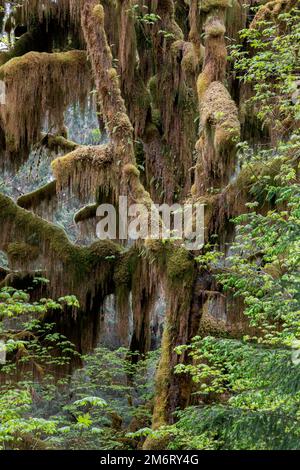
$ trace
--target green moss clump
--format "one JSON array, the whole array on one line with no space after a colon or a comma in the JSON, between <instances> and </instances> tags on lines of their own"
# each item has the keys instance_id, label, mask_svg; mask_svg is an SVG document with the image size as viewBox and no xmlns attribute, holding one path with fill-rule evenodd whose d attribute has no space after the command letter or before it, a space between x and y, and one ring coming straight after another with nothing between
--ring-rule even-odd
<instances>
[{"instance_id":1,"label":"green moss clump","mask_svg":"<svg viewBox=\"0 0 300 470\"><path fill-rule=\"evenodd\" d=\"M25 209L34 209L40 205L42 201L51 201L56 195L56 183L57 182L53 181L36 190L23 196L17 199L17 204L21 207Z\"/></svg>"},{"instance_id":2,"label":"green moss clump","mask_svg":"<svg viewBox=\"0 0 300 470\"><path fill-rule=\"evenodd\" d=\"M79 146L78 144L74 142L69 140L64 136L61 135L43 134L43 138L41 142L41 144L51 151L57 154L59 150L61 150L65 152L71 152L77 149Z\"/></svg>"},{"instance_id":3,"label":"green moss clump","mask_svg":"<svg viewBox=\"0 0 300 470\"><path fill-rule=\"evenodd\" d=\"M136 166L132 164L127 164L126 166L125 164L123 171L125 176L126 175L128 177L133 176L139 178L140 176L140 172Z\"/></svg>"},{"instance_id":4,"label":"green moss clump","mask_svg":"<svg viewBox=\"0 0 300 470\"><path fill-rule=\"evenodd\" d=\"M167 252L169 248L170 243L168 242L165 243L160 240L154 239L147 239L145 242L145 246L149 253L153 254L158 259L163 257Z\"/></svg>"},{"instance_id":5,"label":"green moss clump","mask_svg":"<svg viewBox=\"0 0 300 470\"><path fill-rule=\"evenodd\" d=\"M202 72L199 76L197 80L197 90L199 102L201 103L202 99L210 84L210 80L208 76L205 72Z\"/></svg>"},{"instance_id":6,"label":"green moss clump","mask_svg":"<svg viewBox=\"0 0 300 470\"><path fill-rule=\"evenodd\" d=\"M6 110L2 117L6 142L7 158L19 164L28 158L30 147L40 141L40 134L47 117L49 128L61 127L64 110L72 104L79 103L82 110L86 103L91 86L91 78L86 51L75 50L65 52L43 53L31 51L22 56L13 58L0 67L0 78L5 82L6 90Z\"/></svg>"},{"instance_id":7,"label":"green moss clump","mask_svg":"<svg viewBox=\"0 0 300 470\"><path fill-rule=\"evenodd\" d=\"M128 135L128 138L131 138L131 135L133 131L133 128L131 123L127 114L120 112L116 112L118 113L115 113L110 122L111 127L114 138L119 138L123 139L124 135ZM111 82L111 78L109 78L110 80Z\"/></svg>"},{"instance_id":8,"label":"green moss clump","mask_svg":"<svg viewBox=\"0 0 300 470\"><path fill-rule=\"evenodd\" d=\"M82 247L74 245L70 242L64 230L19 207L8 197L0 194L0 223L5 229L4 239L0 237L1 244L7 246L11 232L17 238L19 243L34 242L34 246L38 247L40 253L45 259L45 267L49 266L50 271L54 260L62 264L66 274L66 285L68 280L73 286L76 285L80 287L82 279L89 276L98 265L101 269L99 273L105 280L109 270L104 268L107 264L117 259L121 249L118 245L109 240L96 242L90 247Z\"/></svg>"},{"instance_id":9,"label":"green moss clump","mask_svg":"<svg viewBox=\"0 0 300 470\"><path fill-rule=\"evenodd\" d=\"M110 147L106 145L101 145L97 146L83 146L78 148L74 151L62 157L59 157L52 161L51 166L55 179L56 177L58 191L63 192L67 190L78 197L82 201L88 199L92 193L97 193L100 186L106 195L116 184L116 172L112 170L112 152Z\"/></svg>"},{"instance_id":10,"label":"green moss clump","mask_svg":"<svg viewBox=\"0 0 300 470\"><path fill-rule=\"evenodd\" d=\"M56 256L63 260L67 260L72 250L77 248L70 243L64 230L52 224L47 222L31 213L19 207L8 197L0 194L0 219L2 224L15 228L15 236L19 236L25 239L28 237L34 238L36 244L46 243L49 250L55 252Z\"/></svg>"},{"instance_id":11,"label":"green moss clump","mask_svg":"<svg viewBox=\"0 0 300 470\"><path fill-rule=\"evenodd\" d=\"M30 67L38 67L42 68L44 66L49 68L52 66L74 65L81 64L86 64L87 58L85 51L73 50L66 52L58 52L50 54L46 53L41 53L33 51L27 53L19 57L15 57L10 60L0 67L0 78L4 79L15 74L17 77L21 70L26 70Z\"/></svg>"},{"instance_id":12,"label":"green moss clump","mask_svg":"<svg viewBox=\"0 0 300 470\"><path fill-rule=\"evenodd\" d=\"M226 31L225 25L217 19L214 19L207 24L205 28L205 35L208 36L213 37L217 37L224 36L224 35Z\"/></svg>"},{"instance_id":13,"label":"green moss clump","mask_svg":"<svg viewBox=\"0 0 300 470\"><path fill-rule=\"evenodd\" d=\"M39 254L39 250L37 246L30 245L26 243L18 242L14 242L16 243L11 243L8 245L6 250L9 260L14 263L17 262L17 263L22 262L32 261L38 258Z\"/></svg>"},{"instance_id":14,"label":"green moss clump","mask_svg":"<svg viewBox=\"0 0 300 470\"><path fill-rule=\"evenodd\" d=\"M84 221L91 219L96 217L97 207L98 209L98 204L90 204L92 205L88 205L81 209L75 214L74 218L74 222L77 224Z\"/></svg>"},{"instance_id":15,"label":"green moss clump","mask_svg":"<svg viewBox=\"0 0 300 470\"><path fill-rule=\"evenodd\" d=\"M96 264L102 261L112 261L116 260L119 256L121 252L121 247L115 243L109 240L101 240L103 241L98 241L94 243L88 248L89 256L91 264Z\"/></svg>"},{"instance_id":16,"label":"green moss clump","mask_svg":"<svg viewBox=\"0 0 300 470\"><path fill-rule=\"evenodd\" d=\"M96 5L93 9L93 15L98 19L100 24L103 24L104 22L105 15L103 6L101 5Z\"/></svg>"},{"instance_id":17,"label":"green moss clump","mask_svg":"<svg viewBox=\"0 0 300 470\"><path fill-rule=\"evenodd\" d=\"M186 249L182 247L178 248L174 247L170 252L167 258L167 273L168 279L172 282L182 281L187 280L191 280L193 277L195 268L195 264L190 254Z\"/></svg>"},{"instance_id":18,"label":"green moss clump","mask_svg":"<svg viewBox=\"0 0 300 470\"><path fill-rule=\"evenodd\" d=\"M115 266L114 277L114 281L117 288L121 286L125 286L129 288L130 290L132 275L132 269L133 253L130 249L130 251L123 253L118 261L117 265Z\"/></svg>"}]
</instances>

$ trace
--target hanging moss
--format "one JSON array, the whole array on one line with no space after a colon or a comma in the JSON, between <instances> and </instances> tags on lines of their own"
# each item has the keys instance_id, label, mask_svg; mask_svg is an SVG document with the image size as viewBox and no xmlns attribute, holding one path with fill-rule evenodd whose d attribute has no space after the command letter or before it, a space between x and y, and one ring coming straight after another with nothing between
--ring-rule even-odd
<instances>
[{"instance_id":1,"label":"hanging moss","mask_svg":"<svg viewBox=\"0 0 300 470\"><path fill-rule=\"evenodd\" d=\"M43 0L43 3L39 0L23 0L20 13L23 22L29 23L32 18L37 18L41 22L45 20L49 21L54 18L59 24L65 25L71 18L77 26L80 22L80 13L82 6L82 0L59 0L55 1L51 0Z\"/></svg>"},{"instance_id":2,"label":"hanging moss","mask_svg":"<svg viewBox=\"0 0 300 470\"><path fill-rule=\"evenodd\" d=\"M201 45L198 46L193 43L185 43L183 48L184 54L182 60L182 69L185 73L188 80L190 75L194 78L198 73L198 71L202 64L204 59L205 51L204 47Z\"/></svg>"},{"instance_id":3,"label":"hanging moss","mask_svg":"<svg viewBox=\"0 0 300 470\"><path fill-rule=\"evenodd\" d=\"M6 251L9 261L10 265L15 266L16 264L21 265L33 261L37 259L39 255L39 251L38 247L26 243L18 242L14 242L16 243L11 243L7 245Z\"/></svg>"},{"instance_id":4,"label":"hanging moss","mask_svg":"<svg viewBox=\"0 0 300 470\"><path fill-rule=\"evenodd\" d=\"M198 98L200 103L210 84L214 81L224 82L225 77L227 58L227 52L225 44L225 37L224 39L225 30L224 21L218 17L213 16L208 18L204 26L205 34L205 54L203 72L199 75L197 83Z\"/></svg>"},{"instance_id":5,"label":"hanging moss","mask_svg":"<svg viewBox=\"0 0 300 470\"><path fill-rule=\"evenodd\" d=\"M176 190L183 196L187 193L190 187L191 179L192 154L197 137L197 131L196 126L192 126L190 122L195 122L197 115L197 109L195 97L195 80L201 68L203 58L202 49L175 36L167 54L165 49L159 49L158 54L163 64L158 64L158 73L149 80L148 86L151 97L151 117L152 122L147 125L143 139L146 144L145 149L146 169L150 180L153 178L161 183L155 192L154 184L150 191L157 201L162 198L170 203ZM166 17L164 21L168 24Z\"/></svg>"},{"instance_id":6,"label":"hanging moss","mask_svg":"<svg viewBox=\"0 0 300 470\"><path fill-rule=\"evenodd\" d=\"M7 152L16 152L24 148L28 148L39 140L39 136L45 121L46 115L49 127L60 129L63 124L63 115L66 108L73 103L79 103L84 108L91 84L88 64L85 51L68 51L70 52L49 54L45 53L31 52L23 56L12 59L0 67L0 77L6 84L6 106L1 109L5 129Z\"/></svg>"},{"instance_id":7,"label":"hanging moss","mask_svg":"<svg viewBox=\"0 0 300 470\"><path fill-rule=\"evenodd\" d=\"M96 193L100 186L105 193L108 193L112 187L115 191L117 187L116 171L113 166L113 156L111 147L107 146L90 146L86 147L81 147L63 157L60 157L54 160L51 165L57 184L57 192L63 192L69 189L69 193L77 195L82 200L89 200L91 195Z\"/></svg>"},{"instance_id":8,"label":"hanging moss","mask_svg":"<svg viewBox=\"0 0 300 470\"><path fill-rule=\"evenodd\" d=\"M0 222L3 229L0 235L0 246L5 252L9 244L14 243L30 245L38 248L39 256L43 259L46 277L51 279L51 294L53 298L63 295L70 294L76 295L89 312L92 307L94 301L99 302L94 296L102 293L103 297L112 289L111 281L114 263L118 260L121 248L117 245L110 241L100 241L93 244L89 247L81 247L73 245L69 240L64 230L15 205L11 199L0 194ZM30 260L24 256L24 270L27 264L30 271ZM20 245L23 250L24 245Z\"/></svg>"},{"instance_id":9,"label":"hanging moss","mask_svg":"<svg viewBox=\"0 0 300 470\"><path fill-rule=\"evenodd\" d=\"M158 295L160 284L160 272L156 264L149 262L149 258L141 252L139 257L132 260L135 261L134 268L132 271L132 298L133 326L134 324L131 346L131 351L138 351L143 354L150 350L151 344L151 330L150 326L152 320L153 308Z\"/></svg>"},{"instance_id":10,"label":"hanging moss","mask_svg":"<svg viewBox=\"0 0 300 470\"><path fill-rule=\"evenodd\" d=\"M236 163L236 144L240 137L240 125L237 108L223 84L217 82L213 82L204 94L200 103L200 112L201 116L200 125L201 135L196 147L198 154L198 165L196 169L196 185L199 194L203 193L203 190L211 187L218 188L228 183L230 178L234 171Z\"/></svg>"},{"instance_id":11,"label":"hanging moss","mask_svg":"<svg viewBox=\"0 0 300 470\"><path fill-rule=\"evenodd\" d=\"M147 240L145 244L147 251L147 256L151 265L156 265L159 273L160 282L164 282L165 284L167 307L162 344L162 349L161 356L156 377L156 392L153 419L152 423L154 430L168 423L171 415L174 403L178 404L183 397L179 398L183 390L182 387L178 387L177 379L173 373L173 369L179 360L179 356L174 352L174 348L179 344L185 344L189 338L189 334L193 334L193 328L189 331L187 327L190 318L194 284L196 277L197 270L195 262L192 256L184 247L178 246L170 241L166 243L159 240ZM160 449L165 444L148 438L144 445L144 449L151 449L155 448Z\"/></svg>"}]
</instances>

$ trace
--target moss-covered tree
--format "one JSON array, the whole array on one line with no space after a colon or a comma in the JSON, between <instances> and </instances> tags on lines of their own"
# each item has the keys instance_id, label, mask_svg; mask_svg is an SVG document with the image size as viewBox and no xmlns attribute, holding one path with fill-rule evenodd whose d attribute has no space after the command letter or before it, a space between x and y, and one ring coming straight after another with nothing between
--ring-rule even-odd
<instances>
[{"instance_id":1,"label":"moss-covered tree","mask_svg":"<svg viewBox=\"0 0 300 470\"><path fill-rule=\"evenodd\" d=\"M0 55L0 77L5 83L6 103L1 105L0 124L1 168L14 173L28 160L32 148L45 147L56 157L52 160L53 181L15 201L0 193L0 249L8 255L8 271L1 269L1 285L29 282L37 270L50 280L47 289L51 298L72 294L78 298L81 306L76 318L98 315L107 295L115 294L117 310L118 333L121 343L128 338L131 302L133 318L132 351L147 353L151 346L151 323L153 319L155 299L163 291L166 307L161 357L157 373L157 387L153 415L154 429L172 422L175 409L190 404L192 386L189 377L174 373L174 368L187 359L187 353L177 354L174 347L188 343L196 335L226 335L235 339L254 331L244 311L243 294L234 297L230 291L226 292L215 275L219 269L204 260L217 251L227 256L236 235L232 218L251 211L247 204L254 199L252 174L272 179L280 169L282 160L265 166L258 162L240 169L238 151L245 140L256 147L263 145L275 147L281 139L287 139L295 132L299 118L292 118L284 107L290 92L276 87L273 92L283 96L281 103L272 102L271 89L261 90L261 101L268 92L275 113L269 117L267 105L260 116L257 100L246 106L246 100L258 93L255 81L239 80L228 52L232 45L240 42L239 31L244 28L250 33L244 37L243 52L253 56L257 48L272 47L270 40L263 35L261 45L254 42L266 20L272 23L278 36L289 33L290 24L282 20L282 14L290 12L298 2L294 0L275 0L270 2L229 0L68 0L25 0L16 2L0 2L7 9L0 16L10 45ZM51 223L51 211L63 203L66 195L75 197L83 207L74 218L86 236L95 229L97 205L103 201L115 203L120 195L127 195L130 202L143 204L150 208L152 203L201 202L206 205L206 248L193 254L174 241L163 242L148 240L126 249L120 242L97 241L89 246L74 245L63 230ZM107 143L97 146L84 146L68 139L64 118L66 109L76 103L84 111L91 93L96 97L100 129L104 124L108 137ZM273 201L262 197L257 212L265 215ZM82 342L82 350L92 347L88 340ZM145 447L154 446L152 439L147 439ZM272 76L261 75L269 83ZM251 7L259 7L256 15Z\"/></svg>"}]
</instances>

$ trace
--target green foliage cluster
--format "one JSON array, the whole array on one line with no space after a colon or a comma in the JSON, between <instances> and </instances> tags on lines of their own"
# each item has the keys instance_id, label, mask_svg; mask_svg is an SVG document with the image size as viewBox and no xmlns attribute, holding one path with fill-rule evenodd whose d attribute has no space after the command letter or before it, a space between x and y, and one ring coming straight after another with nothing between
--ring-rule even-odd
<instances>
[{"instance_id":1,"label":"green foliage cluster","mask_svg":"<svg viewBox=\"0 0 300 470\"><path fill-rule=\"evenodd\" d=\"M6 358L2 357L0 368L1 379L0 392L0 448L5 449L23 448L25 442L30 440L32 448L44 448L43 441L55 432L57 425L56 421L46 416L42 417L34 414L33 410L36 403L53 399L53 395L59 381L55 374L64 369L77 354L72 344L62 335L55 331L55 324L45 323L43 319L47 312L62 310L65 305L78 306L76 299L72 296L61 298L57 302L50 299L42 299L37 302L31 302L29 294L24 291L20 291L7 287L0 290L0 337L2 344L2 355L4 350Z\"/></svg>"},{"instance_id":2,"label":"green foliage cluster","mask_svg":"<svg viewBox=\"0 0 300 470\"><path fill-rule=\"evenodd\" d=\"M258 117L266 125L272 126L273 130L277 137L281 137L289 135L295 123L300 117L299 80L299 62L300 12L299 8L294 8L289 11L278 15L276 20L268 21L264 19L256 22L255 27L242 30L240 34L243 44L231 46L231 56L235 63L235 67L242 82L251 86L254 92L248 104L253 105Z\"/></svg>"},{"instance_id":3,"label":"green foliage cluster","mask_svg":"<svg viewBox=\"0 0 300 470\"><path fill-rule=\"evenodd\" d=\"M131 449L139 444L134 440L125 437L128 428L136 429L151 422L154 375L159 352L151 353L142 360L137 361L136 356L125 348L114 351L99 346L91 355L80 356L71 342L56 330L55 324L45 322L45 315L50 312L63 310L66 306L71 309L78 308L78 300L73 296L67 296L56 301L49 299L41 299L36 302L31 302L29 293L11 288L3 288L0 292L0 339L5 346L6 358L0 365L1 382L0 391L0 449ZM78 369L78 359L83 366ZM77 363L77 371L73 370Z\"/></svg>"},{"instance_id":4,"label":"green foliage cluster","mask_svg":"<svg viewBox=\"0 0 300 470\"><path fill-rule=\"evenodd\" d=\"M221 340L211 337L202 338L196 337L187 350L193 361L192 365L183 366L177 366L177 373L188 373L192 375L201 404L187 410L179 415L179 427L185 425L185 420L197 417L197 433L201 434L210 435L215 446L220 449L299 449L300 421L300 374L299 363L293 354L292 350L280 347L265 347L252 339L252 342L225 339ZM178 352L182 354L183 348L179 348Z\"/></svg>"},{"instance_id":5,"label":"green foliage cluster","mask_svg":"<svg viewBox=\"0 0 300 470\"><path fill-rule=\"evenodd\" d=\"M279 144L276 150L264 151L261 156L265 161L264 166L269 167L267 156L272 164L276 158L280 162L278 174L273 178L265 175L255 175L252 186L252 193L258 198L264 197L270 208L265 214L261 213L258 202L248 203L249 213L240 216L235 219L236 229L236 237L230 255L226 258L222 272L217 277L225 291L230 291L236 296L243 297L245 304L245 314L249 317L251 325L257 328L261 334L257 341L269 344L282 344L289 346L297 339L300 333L300 262L300 186L298 174L298 169L300 153L300 137L295 135L293 139Z\"/></svg>"},{"instance_id":6,"label":"green foliage cluster","mask_svg":"<svg viewBox=\"0 0 300 470\"><path fill-rule=\"evenodd\" d=\"M210 337L196 337L189 345L177 347L177 353L190 359L176 366L176 374L189 374L193 383L193 405L176 413L176 424L153 431L148 428L140 430L140 435L166 442L169 449L181 449L254 450L299 449L300 423L300 205L300 136L298 128L300 103L297 87L299 67L300 10L294 9L270 21L258 21L255 27L240 32L244 44L232 47L232 58L242 81L252 87L253 95L248 104L252 112L256 112L261 124L270 130L272 144L268 147L252 147L246 142L239 145L241 162L250 177L249 188L252 201L247 204L249 210L235 219L235 240L225 258L211 243L197 260L201 267L212 271L224 292L244 300L244 311L254 332L239 340ZM245 42L249 48L245 53Z\"/></svg>"},{"instance_id":7,"label":"green foliage cluster","mask_svg":"<svg viewBox=\"0 0 300 470\"><path fill-rule=\"evenodd\" d=\"M242 341L209 337L195 337L190 345L177 348L178 355L187 352L192 362L188 364L181 364L176 367L176 374L190 374L194 384L194 399L195 405L176 413L177 423L171 426L163 427L156 432L147 428L134 435L146 435L158 440L167 439L168 449L231 450L258 450L299 449L300 423L300 383L299 352L279 347L266 347L256 342Z\"/></svg>"},{"instance_id":8,"label":"green foliage cluster","mask_svg":"<svg viewBox=\"0 0 300 470\"><path fill-rule=\"evenodd\" d=\"M52 444L57 448L66 449L97 449L108 450L134 449L139 443L126 437L127 429L135 429L151 423L152 401L154 390L154 375L159 352L150 353L144 360L135 361L135 355L125 348L112 351L100 346L94 350L92 354L82 357L84 367L73 374L56 416L61 423L57 433L51 440Z\"/></svg>"}]
</instances>

